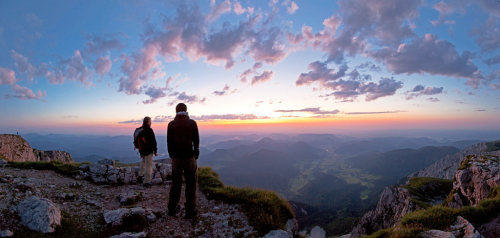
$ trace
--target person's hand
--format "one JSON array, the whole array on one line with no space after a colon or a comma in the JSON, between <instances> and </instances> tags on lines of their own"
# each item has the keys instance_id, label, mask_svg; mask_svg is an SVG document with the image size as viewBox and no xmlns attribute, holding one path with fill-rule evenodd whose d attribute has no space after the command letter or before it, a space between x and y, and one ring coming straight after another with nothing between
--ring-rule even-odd
<instances>
[{"instance_id":1,"label":"person's hand","mask_svg":"<svg viewBox=\"0 0 500 238\"><path fill-rule=\"evenodd\" d=\"M156 151L155 156L158 156L158 153Z\"/></svg>"}]
</instances>

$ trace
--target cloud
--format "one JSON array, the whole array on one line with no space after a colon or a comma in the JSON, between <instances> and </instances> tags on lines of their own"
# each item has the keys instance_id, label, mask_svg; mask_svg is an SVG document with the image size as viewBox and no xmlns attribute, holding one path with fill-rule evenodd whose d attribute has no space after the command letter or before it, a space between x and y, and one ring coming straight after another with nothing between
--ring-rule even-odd
<instances>
[{"instance_id":1,"label":"cloud","mask_svg":"<svg viewBox=\"0 0 500 238\"><path fill-rule=\"evenodd\" d=\"M254 13L254 9L253 7L243 8L240 2L239 1L235 1L233 4L233 8L235 13L238 15L240 15L246 12L250 13L248 14L252 14Z\"/></svg>"},{"instance_id":2,"label":"cloud","mask_svg":"<svg viewBox=\"0 0 500 238\"><path fill-rule=\"evenodd\" d=\"M436 35L431 34L427 34L421 38L416 38L408 44L401 44L397 50L387 47L385 47L377 51L372 52L371 56L377 60L382 62L386 65L388 70L396 74L422 74L427 73L433 75L441 75L451 77L467 79L466 85L476 89L481 84L485 84L484 77L475 64L471 61L475 55L468 51L464 51L461 55L457 52L454 45L445 40L438 40Z\"/></svg>"},{"instance_id":3,"label":"cloud","mask_svg":"<svg viewBox=\"0 0 500 238\"><path fill-rule=\"evenodd\" d=\"M334 96L335 100L352 101L360 95L366 95L365 101L371 101L386 96L394 95L397 89L401 88L403 84L401 81L397 81L392 78L381 78L378 83L370 82L365 83L361 82L367 79L371 79L371 77L359 77L360 75L354 70L347 74L348 67L345 65L341 65L337 72L328 68L325 62L316 61L309 64L310 71L307 73L302 73L295 82L296 86L309 85L316 83L322 88L336 91L329 94L323 96L323 97ZM344 80L343 77L348 77L350 80Z\"/></svg>"},{"instance_id":4,"label":"cloud","mask_svg":"<svg viewBox=\"0 0 500 238\"><path fill-rule=\"evenodd\" d=\"M246 70L237 77L239 77L241 82L246 83L247 81L247 76L248 78L251 74L255 74L257 69L261 68L263 64L260 62L256 62L253 66L252 68Z\"/></svg>"},{"instance_id":5,"label":"cloud","mask_svg":"<svg viewBox=\"0 0 500 238\"><path fill-rule=\"evenodd\" d=\"M264 119L268 119L271 117L265 116L257 116L253 114L224 114L220 115L210 115L194 116L190 116L191 119L203 121L220 120L249 120Z\"/></svg>"},{"instance_id":6,"label":"cloud","mask_svg":"<svg viewBox=\"0 0 500 238\"><path fill-rule=\"evenodd\" d=\"M299 8L297 4L293 1L289 2L291 1L286 1L282 4L284 5L288 5L288 3L290 4L287 8L287 12L290 14L294 14Z\"/></svg>"},{"instance_id":7,"label":"cloud","mask_svg":"<svg viewBox=\"0 0 500 238\"><path fill-rule=\"evenodd\" d=\"M367 70L380 73L381 71L382 73L382 69L381 67L370 62L365 62L355 67L355 69L363 70Z\"/></svg>"},{"instance_id":8,"label":"cloud","mask_svg":"<svg viewBox=\"0 0 500 238\"><path fill-rule=\"evenodd\" d=\"M487 111L484 109L477 109L474 111L480 112Z\"/></svg>"},{"instance_id":9,"label":"cloud","mask_svg":"<svg viewBox=\"0 0 500 238\"><path fill-rule=\"evenodd\" d=\"M33 13L29 13L29 14L24 15L24 17L27 23L31 24L33 26L38 26L42 25L43 21L37 16Z\"/></svg>"},{"instance_id":10,"label":"cloud","mask_svg":"<svg viewBox=\"0 0 500 238\"><path fill-rule=\"evenodd\" d=\"M426 100L433 102L436 102L441 101L437 98L431 97Z\"/></svg>"},{"instance_id":11,"label":"cloud","mask_svg":"<svg viewBox=\"0 0 500 238\"><path fill-rule=\"evenodd\" d=\"M46 101L41 98L46 96L46 92L43 92L43 93L39 90L36 94L30 89L26 87L20 86L16 84L15 84L11 87L12 97L17 98L23 100L29 100L31 99ZM10 94L9 97L11 96Z\"/></svg>"},{"instance_id":12,"label":"cloud","mask_svg":"<svg viewBox=\"0 0 500 238\"><path fill-rule=\"evenodd\" d=\"M395 110L397 111L389 111L373 112L352 112L344 113L350 115L367 114L382 114L399 113L403 113L408 111L399 110Z\"/></svg>"},{"instance_id":13,"label":"cloud","mask_svg":"<svg viewBox=\"0 0 500 238\"><path fill-rule=\"evenodd\" d=\"M6 68L0 67L0 85L11 85L15 84L18 80L17 81L15 77L15 73L13 70Z\"/></svg>"},{"instance_id":14,"label":"cloud","mask_svg":"<svg viewBox=\"0 0 500 238\"><path fill-rule=\"evenodd\" d=\"M191 103L201 103L201 104L205 103L206 99L205 97L202 98L196 95L189 95L185 92L179 93L177 92L175 92L169 95L170 96L175 96L176 98L172 101L168 103L166 104L170 106L171 106L178 102Z\"/></svg>"},{"instance_id":15,"label":"cloud","mask_svg":"<svg viewBox=\"0 0 500 238\"><path fill-rule=\"evenodd\" d=\"M482 61L489 66L494 65L500 63L500 54L499 54L495 56L487 59L485 60Z\"/></svg>"},{"instance_id":16,"label":"cloud","mask_svg":"<svg viewBox=\"0 0 500 238\"><path fill-rule=\"evenodd\" d=\"M94 68L95 72L101 76L101 79L104 74L109 72L111 70L112 64L108 54L108 56L101 56L96 59L94 63Z\"/></svg>"},{"instance_id":17,"label":"cloud","mask_svg":"<svg viewBox=\"0 0 500 238\"><path fill-rule=\"evenodd\" d=\"M237 92L237 89L231 90L233 91L230 91L230 87L227 83L224 88L220 91L214 91L213 94L215 94L217 96L221 96L226 95L228 94Z\"/></svg>"},{"instance_id":18,"label":"cloud","mask_svg":"<svg viewBox=\"0 0 500 238\"><path fill-rule=\"evenodd\" d=\"M48 74L48 67L46 63L42 63L41 65L37 66L35 66L28 62L28 58L12 50L11 53L11 57L15 60L15 64L18 69L19 73L24 74L26 74L27 81L30 82L36 77L40 77L49 75Z\"/></svg>"},{"instance_id":19,"label":"cloud","mask_svg":"<svg viewBox=\"0 0 500 238\"><path fill-rule=\"evenodd\" d=\"M469 32L471 36L476 36L476 43L480 48L482 52L487 52L495 50L500 48L500 29L496 27L498 20L494 18L489 18L486 22L479 27L474 28ZM497 6L498 8L498 1Z\"/></svg>"},{"instance_id":20,"label":"cloud","mask_svg":"<svg viewBox=\"0 0 500 238\"><path fill-rule=\"evenodd\" d=\"M62 116L62 118L70 119L73 118L79 118L79 116Z\"/></svg>"},{"instance_id":21,"label":"cloud","mask_svg":"<svg viewBox=\"0 0 500 238\"><path fill-rule=\"evenodd\" d=\"M142 124L143 122L143 120L136 120L130 119L132 120L126 121L117 122L120 124Z\"/></svg>"},{"instance_id":22,"label":"cloud","mask_svg":"<svg viewBox=\"0 0 500 238\"><path fill-rule=\"evenodd\" d=\"M418 97L424 95L433 95L442 94L443 92L443 87L438 87L440 88L434 87L427 87L420 85L416 85L414 88L404 93L408 96L406 96L406 100L410 100L416 97Z\"/></svg>"},{"instance_id":23,"label":"cloud","mask_svg":"<svg viewBox=\"0 0 500 238\"><path fill-rule=\"evenodd\" d=\"M117 37L118 36L124 36L124 34L104 34L102 35L87 35L86 38L87 41L83 50L82 49L82 54L83 58L87 60L94 56L99 56L112 50L117 50L121 49L125 47Z\"/></svg>"},{"instance_id":24,"label":"cloud","mask_svg":"<svg viewBox=\"0 0 500 238\"><path fill-rule=\"evenodd\" d=\"M266 70L261 74L253 77L251 83L250 83L252 86L256 84L263 83L271 80L273 76L273 71L267 70Z\"/></svg>"},{"instance_id":25,"label":"cloud","mask_svg":"<svg viewBox=\"0 0 500 238\"><path fill-rule=\"evenodd\" d=\"M307 108L292 110L275 110L275 112L289 113L298 112L303 112L315 114L324 115L333 114L337 114L341 111L337 110L327 111L320 110L320 107L315 107L317 108Z\"/></svg>"},{"instance_id":26,"label":"cloud","mask_svg":"<svg viewBox=\"0 0 500 238\"><path fill-rule=\"evenodd\" d=\"M179 74L174 77L170 77L165 81L165 85L164 87L152 85L146 88L145 93L145 95L149 96L151 98L142 102L145 104L151 104L156 103L158 99L163 98L168 96L177 96L178 92L174 92L172 95L168 95L167 92L173 91L170 85L173 81L173 80L179 76Z\"/></svg>"}]
</instances>

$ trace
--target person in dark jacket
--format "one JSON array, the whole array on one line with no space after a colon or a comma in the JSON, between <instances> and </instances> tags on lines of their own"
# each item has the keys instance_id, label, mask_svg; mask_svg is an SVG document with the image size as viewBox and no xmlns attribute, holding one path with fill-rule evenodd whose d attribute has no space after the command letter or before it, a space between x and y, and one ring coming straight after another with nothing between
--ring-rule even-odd
<instances>
[{"instance_id":1,"label":"person in dark jacket","mask_svg":"<svg viewBox=\"0 0 500 238\"><path fill-rule=\"evenodd\" d=\"M143 148L139 151L142 159L140 166L140 175L143 179L143 186L147 188L151 187L151 178L152 172L153 154L158 157L157 148L157 143L153 129L151 127L152 122L150 117L145 117L143 121L142 129L144 130L147 148Z\"/></svg>"},{"instance_id":2,"label":"person in dark jacket","mask_svg":"<svg viewBox=\"0 0 500 238\"><path fill-rule=\"evenodd\" d=\"M196 216L198 212L197 207L197 161L199 154L199 134L197 125L195 121L189 118L187 111L187 106L180 102L176 107L176 117L168 124L167 135L167 142L168 152L172 161L172 183L169 194L168 213L170 216L174 216L176 212L181 209L178 205L181 193L182 183L182 175L184 174L186 185L185 195L186 199L185 205L186 213L185 218L189 219Z\"/></svg>"}]
</instances>

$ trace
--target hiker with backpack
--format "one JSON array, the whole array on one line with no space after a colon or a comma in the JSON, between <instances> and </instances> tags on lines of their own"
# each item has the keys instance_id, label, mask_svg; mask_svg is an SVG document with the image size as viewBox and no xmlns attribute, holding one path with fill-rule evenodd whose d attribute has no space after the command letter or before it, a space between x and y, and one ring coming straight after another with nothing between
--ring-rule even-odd
<instances>
[{"instance_id":1,"label":"hiker with backpack","mask_svg":"<svg viewBox=\"0 0 500 238\"><path fill-rule=\"evenodd\" d=\"M199 154L199 134L197 125L195 121L189 118L186 105L180 102L176 107L176 117L168 124L167 135L167 142L168 152L172 161L172 184L169 192L168 215L173 216L181 209L178 205L180 198L182 186L182 175L184 174L186 184L185 195L186 200L185 205L186 212L185 215L186 220L194 217L198 214L197 205L197 161Z\"/></svg>"},{"instance_id":2,"label":"hiker with backpack","mask_svg":"<svg viewBox=\"0 0 500 238\"><path fill-rule=\"evenodd\" d=\"M138 149L142 160L140 164L140 169L139 180L143 180L143 186L147 188L151 187L151 181L153 158L153 154L158 157L157 148L157 144L156 140L155 135L151 126L151 117L145 117L143 121L142 127L137 128L134 133L134 149Z\"/></svg>"}]
</instances>

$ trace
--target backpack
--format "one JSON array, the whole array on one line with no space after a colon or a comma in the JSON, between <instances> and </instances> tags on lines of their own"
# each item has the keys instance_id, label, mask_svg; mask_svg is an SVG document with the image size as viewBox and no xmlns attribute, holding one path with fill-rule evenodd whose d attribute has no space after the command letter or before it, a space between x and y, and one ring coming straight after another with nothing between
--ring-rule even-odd
<instances>
[{"instance_id":1,"label":"backpack","mask_svg":"<svg viewBox=\"0 0 500 238\"><path fill-rule=\"evenodd\" d=\"M146 140L146 133L144 129L142 128L136 128L134 132L134 149L138 149L139 151L139 152L144 150L148 148L148 144Z\"/></svg>"}]
</instances>

